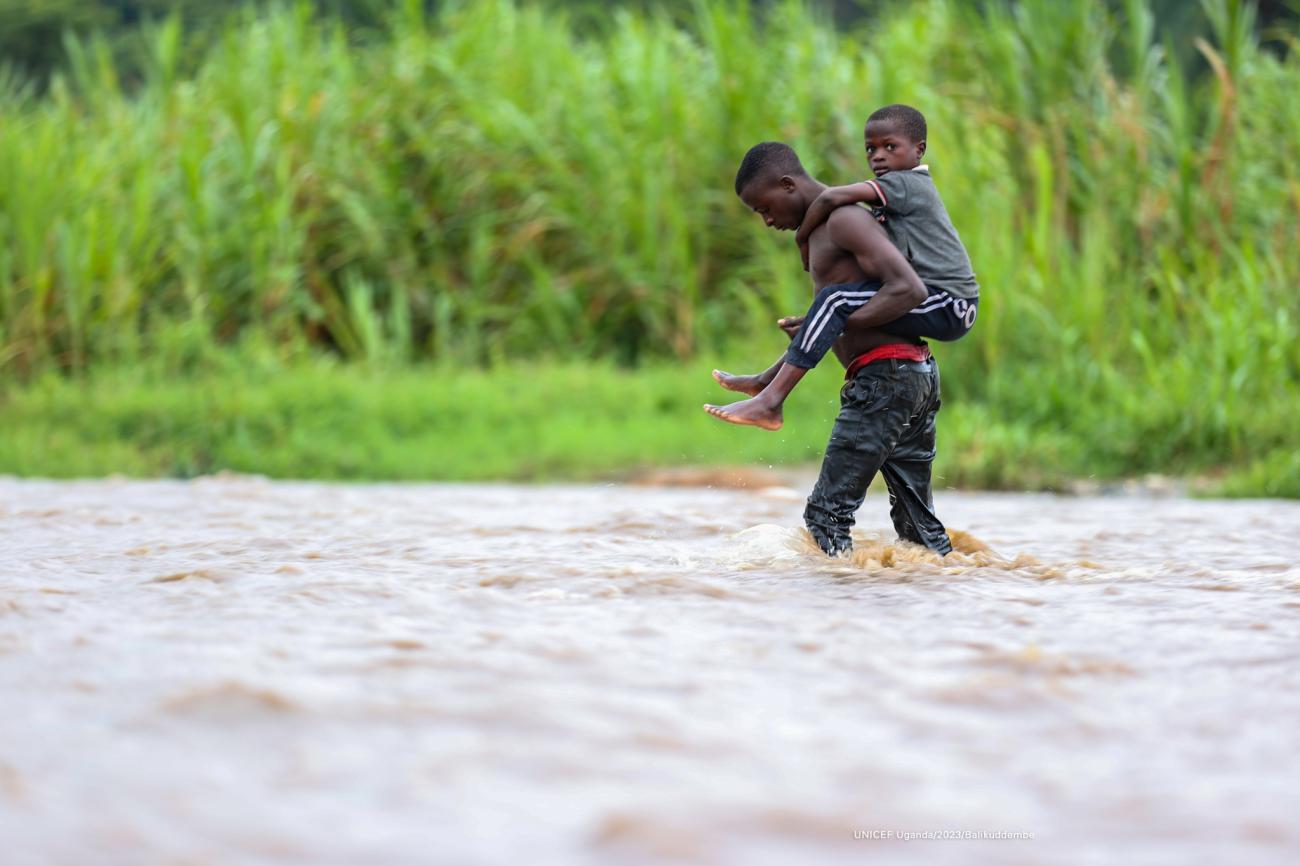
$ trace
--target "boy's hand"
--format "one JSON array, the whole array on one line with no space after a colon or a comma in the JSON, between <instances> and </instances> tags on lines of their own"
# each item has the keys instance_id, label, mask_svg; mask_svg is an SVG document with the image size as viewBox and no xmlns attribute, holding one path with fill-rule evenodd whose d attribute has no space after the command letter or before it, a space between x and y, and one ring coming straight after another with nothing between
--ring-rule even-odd
<instances>
[{"instance_id":1,"label":"boy's hand","mask_svg":"<svg viewBox=\"0 0 1300 866\"><path fill-rule=\"evenodd\" d=\"M787 334L789 338L793 339L804 322L805 316L783 317L777 321L778 326Z\"/></svg>"},{"instance_id":2,"label":"boy's hand","mask_svg":"<svg viewBox=\"0 0 1300 866\"><path fill-rule=\"evenodd\" d=\"M807 239L802 239L796 234L796 241L800 252L803 268L805 272L809 271L809 244Z\"/></svg>"}]
</instances>

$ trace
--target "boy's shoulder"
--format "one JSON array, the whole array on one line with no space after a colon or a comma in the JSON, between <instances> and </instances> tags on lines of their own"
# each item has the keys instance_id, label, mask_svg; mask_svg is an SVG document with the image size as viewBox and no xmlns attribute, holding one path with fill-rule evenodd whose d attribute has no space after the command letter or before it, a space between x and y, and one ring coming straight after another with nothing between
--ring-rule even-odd
<instances>
[{"instance_id":1,"label":"boy's shoulder","mask_svg":"<svg viewBox=\"0 0 1300 866\"><path fill-rule=\"evenodd\" d=\"M887 187L910 187L925 186L934 187L929 165L922 164L909 170L901 170L891 171L879 177L865 181L869 183L875 183Z\"/></svg>"},{"instance_id":2,"label":"boy's shoulder","mask_svg":"<svg viewBox=\"0 0 1300 866\"><path fill-rule=\"evenodd\" d=\"M864 220L873 221L869 210L856 204L847 204L834 208L826 218L826 224L834 223L839 224L850 224Z\"/></svg>"},{"instance_id":3,"label":"boy's shoulder","mask_svg":"<svg viewBox=\"0 0 1300 866\"><path fill-rule=\"evenodd\" d=\"M854 232L861 229L855 228L867 224L874 225L876 221L871 211L856 204L851 204L838 207L829 214L823 226L834 244L838 246L843 246L842 242L845 238L852 237Z\"/></svg>"},{"instance_id":4,"label":"boy's shoulder","mask_svg":"<svg viewBox=\"0 0 1300 866\"><path fill-rule=\"evenodd\" d=\"M874 187L881 202L880 207L893 212L909 212L918 207L924 207L926 202L933 201L938 195L927 165L921 165L912 169L891 171L879 177L865 181Z\"/></svg>"}]
</instances>

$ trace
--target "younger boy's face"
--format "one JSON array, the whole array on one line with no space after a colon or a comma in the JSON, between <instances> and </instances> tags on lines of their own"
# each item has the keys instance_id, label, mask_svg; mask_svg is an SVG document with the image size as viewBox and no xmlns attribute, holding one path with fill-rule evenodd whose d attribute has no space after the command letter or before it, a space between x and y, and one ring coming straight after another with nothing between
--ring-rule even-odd
<instances>
[{"instance_id":1,"label":"younger boy's face","mask_svg":"<svg viewBox=\"0 0 1300 866\"><path fill-rule=\"evenodd\" d=\"M806 210L802 198L798 195L796 186L791 178L783 176L769 180L758 180L748 185L740 194L742 201L762 218L767 226L779 230L796 230L804 217Z\"/></svg>"},{"instance_id":2,"label":"younger boy's face","mask_svg":"<svg viewBox=\"0 0 1300 866\"><path fill-rule=\"evenodd\" d=\"M866 127L864 138L866 153L872 172L878 177L891 171L909 170L919 165L924 154L926 146L925 140L913 141L894 124L888 121L876 121L869 123Z\"/></svg>"}]
</instances>

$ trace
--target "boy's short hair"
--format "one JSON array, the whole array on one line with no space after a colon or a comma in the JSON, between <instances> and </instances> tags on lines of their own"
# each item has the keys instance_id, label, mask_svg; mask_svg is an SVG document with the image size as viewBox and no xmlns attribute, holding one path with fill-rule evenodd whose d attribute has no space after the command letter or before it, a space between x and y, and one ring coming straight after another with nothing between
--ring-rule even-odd
<instances>
[{"instance_id":1,"label":"boy's short hair","mask_svg":"<svg viewBox=\"0 0 1300 866\"><path fill-rule=\"evenodd\" d=\"M867 124L879 121L887 122L894 125L913 142L919 142L925 140L927 136L927 125L923 114L914 108L903 104L892 104L881 108L872 113L868 119Z\"/></svg>"},{"instance_id":2,"label":"boy's short hair","mask_svg":"<svg viewBox=\"0 0 1300 866\"><path fill-rule=\"evenodd\" d=\"M755 181L772 176L778 177L786 175L795 176L808 176L796 153L790 146L780 142L763 142L754 146L746 153L738 170L735 180L735 191L738 196Z\"/></svg>"}]
</instances>

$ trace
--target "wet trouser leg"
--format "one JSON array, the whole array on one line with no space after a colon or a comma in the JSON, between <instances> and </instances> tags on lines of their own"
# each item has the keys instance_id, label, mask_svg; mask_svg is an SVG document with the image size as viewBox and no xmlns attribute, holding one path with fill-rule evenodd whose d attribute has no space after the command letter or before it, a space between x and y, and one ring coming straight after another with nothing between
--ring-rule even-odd
<instances>
[{"instance_id":1,"label":"wet trouser leg","mask_svg":"<svg viewBox=\"0 0 1300 866\"><path fill-rule=\"evenodd\" d=\"M852 548L850 530L870 484L878 470L884 477L890 494L891 518L900 537L945 555L952 549L943 525L934 513L931 489L931 467L935 452L935 418L941 402L937 363L932 359L924 362L889 360L868 364L841 390L841 409L834 425L817 482L804 510L805 524L821 548L831 556Z\"/></svg>"},{"instance_id":2,"label":"wet trouser leg","mask_svg":"<svg viewBox=\"0 0 1300 866\"><path fill-rule=\"evenodd\" d=\"M933 398L926 401L926 407L910 420L908 428L881 469L889 493L891 519L899 537L945 555L952 550L948 534L934 512L931 481L933 460L936 455L936 417L941 402L938 367L932 360Z\"/></svg>"}]
</instances>

